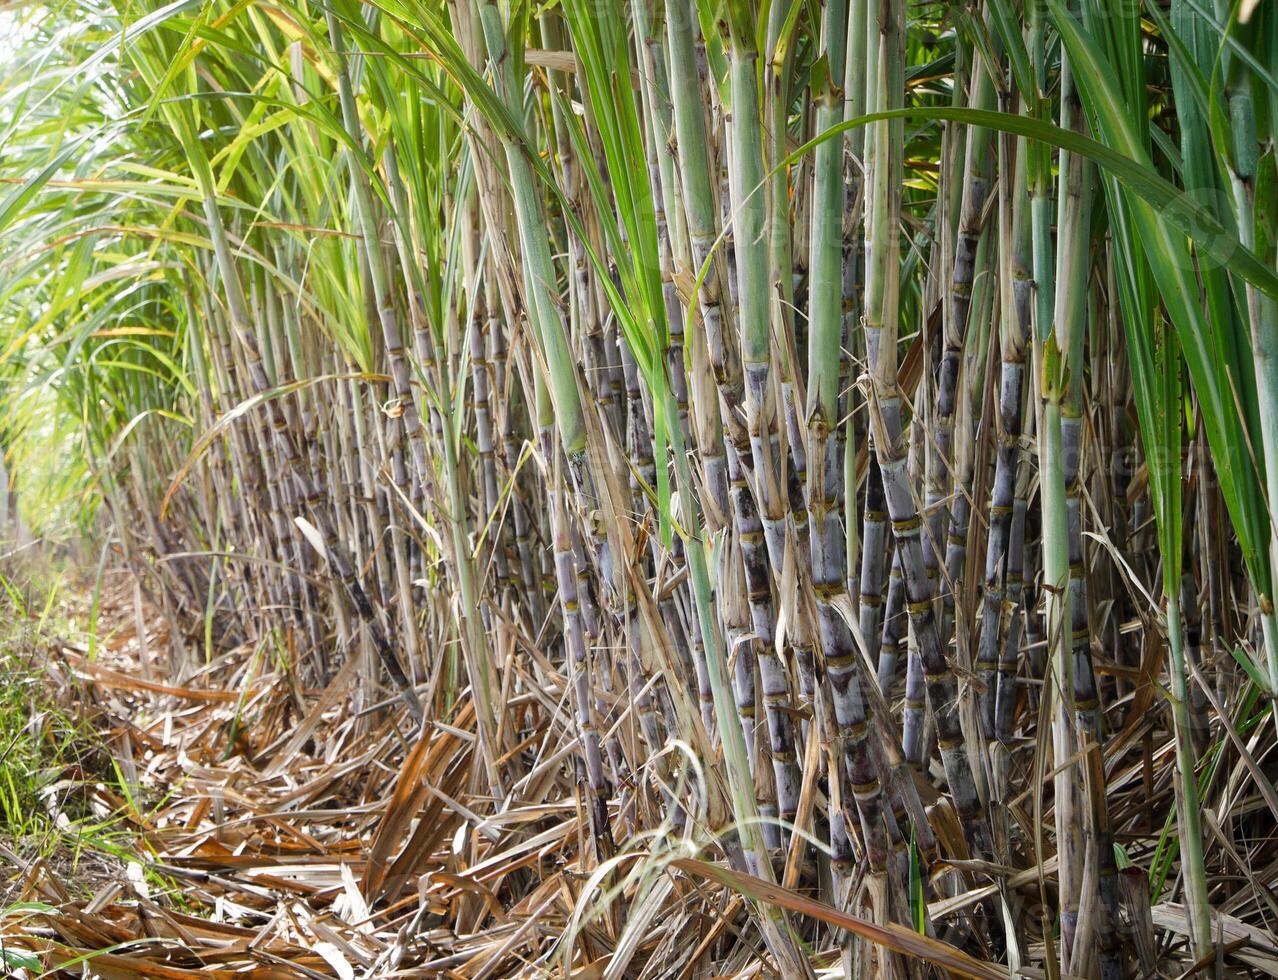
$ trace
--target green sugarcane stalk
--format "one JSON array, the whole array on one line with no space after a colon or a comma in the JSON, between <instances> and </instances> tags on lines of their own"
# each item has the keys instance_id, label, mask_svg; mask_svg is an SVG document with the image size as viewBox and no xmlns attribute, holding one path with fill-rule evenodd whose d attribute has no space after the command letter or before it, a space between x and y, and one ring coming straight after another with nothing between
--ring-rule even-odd
<instances>
[{"instance_id":1,"label":"green sugarcane stalk","mask_svg":"<svg viewBox=\"0 0 1278 980\"><path fill-rule=\"evenodd\" d=\"M1256 247L1258 230L1265 223L1255 210L1260 151L1251 71L1241 58L1226 48L1221 50L1219 71L1225 76L1225 97L1229 130L1229 145L1221 155L1228 177L1239 241L1248 250ZM1259 291L1251 282L1243 286L1254 366L1262 450L1266 460L1278 460L1278 300ZM1278 691L1278 613L1272 595L1258 595L1267 655L1266 663L1271 690ZM1268 551L1271 574L1278 573L1278 523L1272 519L1273 501L1278 500L1278 465L1265 466L1266 493L1272 514ZM1231 20L1230 10L1216 2L1217 17L1222 23ZM1248 25L1242 32L1255 36L1255 26Z\"/></svg>"},{"instance_id":2,"label":"green sugarcane stalk","mask_svg":"<svg viewBox=\"0 0 1278 980\"><path fill-rule=\"evenodd\" d=\"M820 636L843 756L839 761L857 807L870 865L875 872L885 871L891 846L883 811L882 786L873 756L874 716L861 691L860 667L851 631L838 608L847 595L847 543L841 527L844 472L837 438L843 334L843 260L842 231L845 190L842 139L831 139L817 146L814 164L809 302L808 433L809 462L807 487L812 582L816 598ZM847 4L838 2L827 5L821 31L825 78L817 88L816 128L820 133L842 121L843 108L836 84L844 75L847 34Z\"/></svg>"},{"instance_id":3,"label":"green sugarcane stalk","mask_svg":"<svg viewBox=\"0 0 1278 980\"><path fill-rule=\"evenodd\" d=\"M742 451L749 441L737 412L744 400L736 342L724 319L719 253L711 251L720 231L703 106L698 94L701 88L697 67L690 4L672 3L666 8L667 47L679 176L694 274L706 270L696 294L711 370L726 405L720 413L724 429L722 435ZM722 502L720 513L728 513L726 462L715 439L702 442L701 451L707 484L715 491L715 502Z\"/></svg>"},{"instance_id":4,"label":"green sugarcane stalk","mask_svg":"<svg viewBox=\"0 0 1278 980\"><path fill-rule=\"evenodd\" d=\"M866 346L873 389L872 420L875 430L874 447L883 477L886 500L902 568L911 623L916 635L929 706L937 723L938 740L950 790L972 853L983 856L991 853L988 826L982 810L959 719L956 682L944 652L933 605L934 592L924 569L919 511L907 479L900 402L896 379L896 349L899 264L895 239L899 222L902 157L902 132L899 118L873 123L871 165L872 200L869 218L872 228L867 258ZM881 0L878 9L879 48L874 101L875 111L889 111L901 105L904 92L902 69L902 10L893 0Z\"/></svg>"},{"instance_id":5,"label":"green sugarcane stalk","mask_svg":"<svg viewBox=\"0 0 1278 980\"><path fill-rule=\"evenodd\" d=\"M736 264L737 304L736 314L745 382L744 408L752 463L753 488L773 573L779 577L783 569L785 524L788 510L780 454L777 395L772 368L772 304L769 285L769 205L764 172L760 102L756 80L759 58L752 31L742 30L737 18L733 18L729 79L732 104L727 126L729 139L729 197Z\"/></svg>"},{"instance_id":6,"label":"green sugarcane stalk","mask_svg":"<svg viewBox=\"0 0 1278 980\"><path fill-rule=\"evenodd\" d=\"M1054 801L1058 853L1060 857L1059 887L1062 971L1070 969L1082 892L1083 868L1083 841L1081 831L1081 790L1077 765L1065 763L1075 754L1079 743L1075 676L1077 671L1071 638L1075 621L1070 609L1077 597L1071 586L1070 519L1067 490L1075 468L1067 465L1065 456L1071 447L1065 443L1065 396L1075 373L1083 370L1079 355L1085 330L1089 196L1084 182L1084 161L1064 151L1059 158L1058 241L1053 319L1049 330L1040 323L1038 356L1042 374L1039 466L1043 516L1043 586L1047 596L1046 634L1048 639L1050 679L1055 686L1052 741L1057 767ZM1080 112L1067 73L1062 80L1062 124L1075 125Z\"/></svg>"}]
</instances>

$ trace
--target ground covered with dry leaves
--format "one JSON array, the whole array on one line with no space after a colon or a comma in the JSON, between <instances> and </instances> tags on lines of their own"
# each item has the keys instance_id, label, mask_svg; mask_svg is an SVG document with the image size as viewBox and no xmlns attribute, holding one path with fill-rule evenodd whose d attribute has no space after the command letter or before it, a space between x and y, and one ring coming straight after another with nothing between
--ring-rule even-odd
<instances>
[{"instance_id":1,"label":"ground covered with dry leaves","mask_svg":"<svg viewBox=\"0 0 1278 980\"><path fill-rule=\"evenodd\" d=\"M107 638L91 660L87 646L64 638L35 639L52 698L98 736L98 751L45 783L41 796L61 834L57 846L31 858L13 838L5 842L3 963L13 973L123 977L278 977L392 975L511 976L542 958L576 908L580 881L564 856L576 851L575 802L547 785L546 803L513 809L481 823L457 797L470 762L474 717L467 702L420 734L396 727L397 712L359 710L350 699L356 659L323 691L299 690L266 658L228 650L178 685L164 676L168 635L159 619L145 615L147 662L143 660L129 582L121 578L105 588L98 628ZM84 816L100 830L97 837L74 839Z\"/></svg>"},{"instance_id":2,"label":"ground covered with dry leaves","mask_svg":"<svg viewBox=\"0 0 1278 980\"><path fill-rule=\"evenodd\" d=\"M467 793L475 741L473 705L466 701L417 732L402 711L359 702L360 658L351 658L324 690L301 689L283 652L222 650L178 682L168 667L172 645L166 621L142 601L125 573L107 574L90 632L69 628L30 601L13 616L26 625L4 640L10 706L26 713L3 752L8 773L0 780L0 855L8 866L0 886L0 964L6 976L189 977L715 977L776 976L743 914L747 894L808 921L843 927L919 966L918 975L1007 977L1007 967L981 962L943 941L847 915L802 895L698 859L695 846L659 854L635 850L599 866L589 859L588 821L560 747L548 748L513 805L481 819L494 806ZM1137 976L1278 976L1278 940L1253 923L1270 869L1252 866L1250 900L1215 917L1219 946L1244 973L1177 957L1188 931L1182 906L1163 901L1136 922ZM932 919L950 918L986 899L995 887L985 885L931 904ZM847 965L836 948L810 951L817 976L842 976ZM1053 872L1050 858L1043 867L1007 875L1008 886L1023 889ZM13 772L40 770L25 799ZM90 600L77 594L56 600L82 616ZM1130 883L1129 898L1149 891L1143 870ZM206 639L186 637L187 657ZM1047 976L1027 965L1024 976Z\"/></svg>"}]
</instances>

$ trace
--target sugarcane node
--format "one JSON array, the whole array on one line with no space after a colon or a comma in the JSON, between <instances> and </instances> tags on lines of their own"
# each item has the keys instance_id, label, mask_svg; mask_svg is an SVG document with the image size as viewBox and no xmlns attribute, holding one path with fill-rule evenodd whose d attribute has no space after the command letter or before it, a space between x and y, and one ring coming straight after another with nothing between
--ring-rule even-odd
<instances>
[{"instance_id":1,"label":"sugarcane node","mask_svg":"<svg viewBox=\"0 0 1278 980\"><path fill-rule=\"evenodd\" d=\"M947 667L941 670L933 672L929 671L925 664L923 672L924 678L928 686L945 684L953 675L953 671Z\"/></svg>"},{"instance_id":2,"label":"sugarcane node","mask_svg":"<svg viewBox=\"0 0 1278 980\"><path fill-rule=\"evenodd\" d=\"M902 537L915 535L921 529L922 523L922 518L917 514L908 517L899 519L895 519L891 522L894 533L898 536Z\"/></svg>"}]
</instances>

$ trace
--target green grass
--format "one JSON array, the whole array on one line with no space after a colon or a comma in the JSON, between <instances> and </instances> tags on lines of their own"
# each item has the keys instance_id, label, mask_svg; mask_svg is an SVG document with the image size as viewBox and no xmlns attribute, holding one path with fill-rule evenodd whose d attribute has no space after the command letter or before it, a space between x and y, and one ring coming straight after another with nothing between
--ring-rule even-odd
<instances>
[{"instance_id":1,"label":"green grass","mask_svg":"<svg viewBox=\"0 0 1278 980\"><path fill-rule=\"evenodd\" d=\"M129 790L90 719L63 703L47 667L49 652L58 637L75 633L72 611L62 602L63 584L61 575L23 573L0 578L0 658L0 673L6 680L0 687L0 843L26 864L40 857L76 873L86 855L92 853L112 864L127 859L134 831L117 815L102 819L89 806L88 786L103 782L129 800ZM73 874L63 881L74 886L78 878ZM143 801L131 801L140 809Z\"/></svg>"},{"instance_id":2,"label":"green grass","mask_svg":"<svg viewBox=\"0 0 1278 980\"><path fill-rule=\"evenodd\" d=\"M40 639L48 635L57 588L50 588L41 608L30 601L39 597L38 591L5 578L0 618L9 625L0 635L0 668L7 680L0 692L0 833L20 847L35 844L40 851L45 848L54 828L42 800L42 791L55 782L66 765L73 760L79 733L75 723L55 706L39 666Z\"/></svg>"}]
</instances>

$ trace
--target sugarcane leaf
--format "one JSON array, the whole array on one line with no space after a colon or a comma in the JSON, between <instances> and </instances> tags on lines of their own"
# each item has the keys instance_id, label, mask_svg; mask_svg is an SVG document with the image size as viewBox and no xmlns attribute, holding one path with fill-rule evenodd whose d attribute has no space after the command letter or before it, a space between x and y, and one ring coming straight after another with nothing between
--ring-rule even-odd
<instances>
[{"instance_id":1,"label":"sugarcane leaf","mask_svg":"<svg viewBox=\"0 0 1278 980\"><path fill-rule=\"evenodd\" d=\"M1222 27L1211 10L1205 8L1199 0L1186 0L1187 4L1193 9L1203 24L1210 27L1221 36L1221 46L1229 48L1231 54L1243 61L1256 77L1263 81L1270 89L1278 91L1278 76L1232 35L1229 26ZM1240 8L1237 4L1231 4L1230 26L1237 22Z\"/></svg>"},{"instance_id":2,"label":"sugarcane leaf","mask_svg":"<svg viewBox=\"0 0 1278 980\"><path fill-rule=\"evenodd\" d=\"M1231 324L1215 324L1204 315L1195 282L1185 274L1195 266L1186 241L1175 233L1174 206L1156 207L1131 184L1127 187L1136 193L1125 196L1133 228L1185 357L1202 411L1225 499L1252 579L1263 596L1269 594L1271 571L1261 549L1268 533L1268 516L1262 504L1259 476L1243 448L1249 443L1237 408L1235 380L1244 370L1232 354L1238 346L1229 332ZM1108 65L1091 37L1056 0L1048 2L1076 70L1081 93L1105 140L1148 168L1147 157L1127 104L1112 87ZM1192 210L1211 234L1237 241L1206 209L1195 203ZM1179 539L1179 501L1168 499L1163 506L1164 519L1177 526L1166 530L1168 544ZM1167 452L1176 451L1176 470L1162 488L1167 495L1179 498L1179 426L1177 422L1175 446L1166 445ZM1238 243L1244 262L1221 262L1250 281L1248 259L1260 260ZM1168 554L1165 575L1179 568L1179 551Z\"/></svg>"},{"instance_id":3,"label":"sugarcane leaf","mask_svg":"<svg viewBox=\"0 0 1278 980\"><path fill-rule=\"evenodd\" d=\"M974 48L980 55L985 72L992 76L1000 70L1001 60L998 51L983 19L974 15L963 6L955 6L952 10L952 15L958 28L968 37ZM996 82L1002 83L1002 79L997 77Z\"/></svg>"},{"instance_id":4,"label":"sugarcane leaf","mask_svg":"<svg viewBox=\"0 0 1278 980\"><path fill-rule=\"evenodd\" d=\"M1015 84L1025 102L1029 112L1034 113L1039 97L1021 27L1016 21L1007 0L988 0L988 6L995 29L1008 57Z\"/></svg>"},{"instance_id":5,"label":"sugarcane leaf","mask_svg":"<svg viewBox=\"0 0 1278 980\"><path fill-rule=\"evenodd\" d=\"M923 887L923 878L920 853L917 842L916 828L911 827L909 862L909 891L912 922L916 931L921 935L926 935L926 902Z\"/></svg>"},{"instance_id":6,"label":"sugarcane leaf","mask_svg":"<svg viewBox=\"0 0 1278 980\"><path fill-rule=\"evenodd\" d=\"M1207 113L1209 100L1207 79L1204 78L1188 47L1167 16L1155 5L1151 5L1147 8L1151 18L1158 27L1161 34L1168 45L1170 59L1175 69L1184 73L1184 79L1194 100L1196 110L1200 113ZM1186 107L1183 101L1178 101L1178 116L1184 117Z\"/></svg>"},{"instance_id":7,"label":"sugarcane leaf","mask_svg":"<svg viewBox=\"0 0 1278 980\"><path fill-rule=\"evenodd\" d=\"M29 177L7 195L0 204L0 231L13 222L42 187L50 181L69 160L83 149L96 134L90 134L71 142L49 161L37 172Z\"/></svg>"},{"instance_id":8,"label":"sugarcane leaf","mask_svg":"<svg viewBox=\"0 0 1278 980\"><path fill-rule=\"evenodd\" d=\"M1252 682L1260 690L1269 691L1269 686L1267 679L1244 649L1240 647L1231 647L1229 651L1231 655Z\"/></svg>"},{"instance_id":9,"label":"sugarcane leaf","mask_svg":"<svg viewBox=\"0 0 1278 980\"><path fill-rule=\"evenodd\" d=\"M868 114L840 123L801 145L778 163L773 172L795 164L820 143L850 130L886 120L911 118L965 123L1022 136L1081 155L1107 170L1144 201L1158 209L1159 216L1215 260L1270 296L1278 298L1278 275L1254 252L1246 247L1204 208L1147 164L1093 139L1035 118L997 111L925 105Z\"/></svg>"},{"instance_id":10,"label":"sugarcane leaf","mask_svg":"<svg viewBox=\"0 0 1278 980\"><path fill-rule=\"evenodd\" d=\"M328 560L328 551L322 533L302 515L296 515L293 519L294 524L321 558Z\"/></svg>"},{"instance_id":11,"label":"sugarcane leaf","mask_svg":"<svg viewBox=\"0 0 1278 980\"><path fill-rule=\"evenodd\" d=\"M902 955L913 957L960 976L988 980L1004 980L1007 971L977 960L955 947L894 923L882 925L834 908L819 901L745 873L695 859L675 859L672 866L693 875L718 882L754 901L818 920L847 931L874 944Z\"/></svg>"},{"instance_id":12,"label":"sugarcane leaf","mask_svg":"<svg viewBox=\"0 0 1278 980\"><path fill-rule=\"evenodd\" d=\"M26 970L35 973L39 973L41 969L41 961L37 956L24 950L16 949L10 946L2 946L0 950L0 961L4 966L6 970Z\"/></svg>"}]
</instances>

